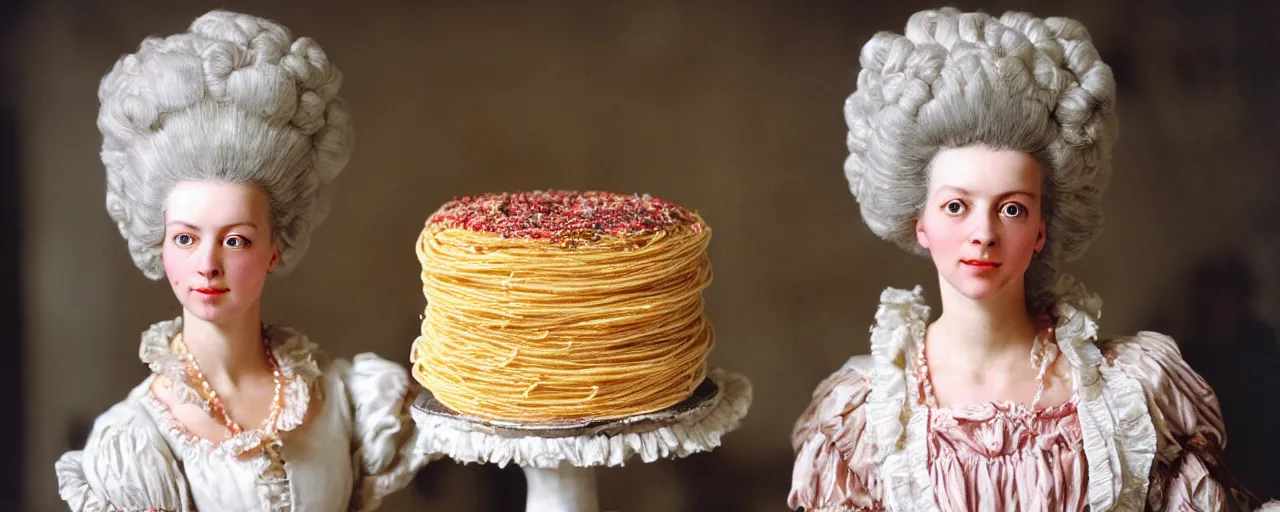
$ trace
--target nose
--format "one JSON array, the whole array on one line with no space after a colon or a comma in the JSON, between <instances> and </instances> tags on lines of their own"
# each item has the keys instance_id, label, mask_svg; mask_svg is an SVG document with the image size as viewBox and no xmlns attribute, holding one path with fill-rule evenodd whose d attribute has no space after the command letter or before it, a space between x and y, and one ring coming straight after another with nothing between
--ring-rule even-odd
<instances>
[{"instance_id":1,"label":"nose","mask_svg":"<svg viewBox=\"0 0 1280 512\"><path fill-rule=\"evenodd\" d=\"M996 243L996 235L993 226L993 220L985 216L975 216L973 230L970 237L970 244L981 247L993 247Z\"/></svg>"},{"instance_id":2,"label":"nose","mask_svg":"<svg viewBox=\"0 0 1280 512\"><path fill-rule=\"evenodd\" d=\"M217 247L217 244L206 244L200 251L198 255L199 261L197 271L201 276L207 279L212 279L218 277L222 274L221 263Z\"/></svg>"}]
</instances>

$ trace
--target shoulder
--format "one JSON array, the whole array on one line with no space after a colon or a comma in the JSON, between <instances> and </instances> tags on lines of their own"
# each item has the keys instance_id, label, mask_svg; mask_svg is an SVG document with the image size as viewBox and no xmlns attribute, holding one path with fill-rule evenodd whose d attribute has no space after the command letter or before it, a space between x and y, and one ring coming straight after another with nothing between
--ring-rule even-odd
<instances>
[{"instance_id":1,"label":"shoulder","mask_svg":"<svg viewBox=\"0 0 1280 512\"><path fill-rule=\"evenodd\" d=\"M360 510L368 510L377 506L385 496L407 485L415 472L428 462L429 456L420 449L418 439L421 432L412 419L409 410L417 394L417 388L411 385L408 371L401 365L370 353L357 354L350 362L343 360L335 362L334 373L341 377L351 408L353 428L352 439L360 470L361 479L353 499Z\"/></svg>"},{"instance_id":2,"label":"shoulder","mask_svg":"<svg viewBox=\"0 0 1280 512\"><path fill-rule=\"evenodd\" d=\"M360 353L350 359L340 358L324 358L319 367L326 400L333 406L344 409L357 425L375 421L382 415L395 415L394 411L400 407L407 398L414 398L408 372L403 366L371 353Z\"/></svg>"},{"instance_id":3,"label":"shoulder","mask_svg":"<svg viewBox=\"0 0 1280 512\"><path fill-rule=\"evenodd\" d=\"M1217 396L1207 382L1186 363L1175 340L1164 334L1148 331L1142 331L1132 335L1110 337L1099 340L1097 344L1105 363L1116 368L1143 385L1157 430L1172 436L1185 436L1200 433L1213 435L1220 443L1225 442L1225 433Z\"/></svg>"},{"instance_id":4,"label":"shoulder","mask_svg":"<svg viewBox=\"0 0 1280 512\"><path fill-rule=\"evenodd\" d=\"M400 437L407 427L411 429L408 408L416 396L415 389L411 387L408 371L401 365L371 353L360 353L349 360L335 360L327 373L340 380L346 400L350 403L355 439L364 449L365 456L375 459L368 461L371 467L386 465L394 455Z\"/></svg>"},{"instance_id":5,"label":"shoulder","mask_svg":"<svg viewBox=\"0 0 1280 512\"><path fill-rule=\"evenodd\" d=\"M854 433L846 431L853 427L858 430L858 438L865 423L866 412L864 406L871 389L870 375L872 364L872 357L864 355L851 357L842 367L824 379L813 392L808 406L797 422L793 431L792 440L793 448L798 449L805 443L816 437L821 437L833 440Z\"/></svg>"},{"instance_id":6,"label":"shoulder","mask_svg":"<svg viewBox=\"0 0 1280 512\"><path fill-rule=\"evenodd\" d=\"M836 371L824 379L813 392L810 403L793 428L792 442L795 449L817 436L841 441L841 445L851 449L850 442L860 442L866 429L866 403L872 388L872 377L879 361L901 361L901 355L921 336L930 311L925 301L923 288L918 285L910 289L889 287L882 291L870 337L872 355L860 355L851 357ZM902 387L905 368L894 365L892 372L896 374L890 387Z\"/></svg>"},{"instance_id":7,"label":"shoulder","mask_svg":"<svg viewBox=\"0 0 1280 512\"><path fill-rule=\"evenodd\" d=\"M788 504L791 508L803 508L807 510L866 510L877 509L882 488L878 481L876 465L876 447L867 422L867 399L871 389L869 374L872 360L870 356L856 356L819 384L808 407L795 426L792 438L795 455Z\"/></svg>"},{"instance_id":8,"label":"shoulder","mask_svg":"<svg viewBox=\"0 0 1280 512\"><path fill-rule=\"evenodd\" d=\"M95 419L91 433L86 443L86 451L99 451L126 448L141 449L149 451L169 452L169 447L158 426L135 395L116 404Z\"/></svg>"},{"instance_id":9,"label":"shoulder","mask_svg":"<svg viewBox=\"0 0 1280 512\"><path fill-rule=\"evenodd\" d=\"M1164 365L1182 363L1181 349L1173 338L1162 333L1151 331L1140 331L1130 335L1119 335L1099 338L1096 344L1109 361L1118 359L1127 362L1134 362L1148 360Z\"/></svg>"},{"instance_id":10,"label":"shoulder","mask_svg":"<svg viewBox=\"0 0 1280 512\"><path fill-rule=\"evenodd\" d=\"M1105 364L1118 368L1129 376L1143 382L1144 386L1159 389L1173 388L1177 390L1204 393L1212 397L1212 391L1204 381L1185 361L1178 345L1174 339L1161 333L1148 331L1141 331L1132 335L1116 336L1099 339L1097 345Z\"/></svg>"},{"instance_id":11,"label":"shoulder","mask_svg":"<svg viewBox=\"0 0 1280 512\"><path fill-rule=\"evenodd\" d=\"M905 366L901 364L902 354L918 341L929 316L929 311L921 285L910 289L886 288L881 294L870 339L872 355L860 355L849 358L840 368L820 382L813 392L808 406L796 423L792 433L792 447L799 452L806 443L828 443L841 453L844 460L867 459L874 449L872 437L868 431L868 400L874 386L883 386L886 393L897 397L905 395Z\"/></svg>"},{"instance_id":12,"label":"shoulder","mask_svg":"<svg viewBox=\"0 0 1280 512\"><path fill-rule=\"evenodd\" d=\"M409 373L404 366L371 353L356 354L352 359L334 359L328 362L324 371L327 378L338 381L342 386L355 407L389 401L401 401L409 390Z\"/></svg>"},{"instance_id":13,"label":"shoulder","mask_svg":"<svg viewBox=\"0 0 1280 512\"><path fill-rule=\"evenodd\" d=\"M68 452L57 463L60 490L67 501L103 502L127 509L157 507L163 509L178 509L186 504L186 482L177 457L143 405L134 396L114 406L96 419L84 449L78 452Z\"/></svg>"}]
</instances>

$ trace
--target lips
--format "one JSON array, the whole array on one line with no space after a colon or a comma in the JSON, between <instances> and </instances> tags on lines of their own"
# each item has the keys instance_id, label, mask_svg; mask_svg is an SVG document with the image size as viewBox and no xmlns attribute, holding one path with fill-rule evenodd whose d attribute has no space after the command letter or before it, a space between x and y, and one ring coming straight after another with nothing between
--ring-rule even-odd
<instances>
[{"instance_id":1,"label":"lips","mask_svg":"<svg viewBox=\"0 0 1280 512\"><path fill-rule=\"evenodd\" d=\"M986 260L980 260L968 259L966 260L961 260L962 264L978 268L989 269L998 268L1002 263Z\"/></svg>"},{"instance_id":2,"label":"lips","mask_svg":"<svg viewBox=\"0 0 1280 512\"><path fill-rule=\"evenodd\" d=\"M192 290L198 293L209 296L214 296L219 295L225 293L229 291L229 289L224 287L202 287L200 288L193 288Z\"/></svg>"}]
</instances>

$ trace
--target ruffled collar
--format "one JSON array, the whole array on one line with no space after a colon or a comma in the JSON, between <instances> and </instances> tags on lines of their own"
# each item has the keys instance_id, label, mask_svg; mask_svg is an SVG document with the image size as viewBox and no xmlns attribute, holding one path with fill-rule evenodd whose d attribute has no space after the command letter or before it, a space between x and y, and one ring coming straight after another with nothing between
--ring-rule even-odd
<instances>
[{"instance_id":1,"label":"ruffled collar","mask_svg":"<svg viewBox=\"0 0 1280 512\"><path fill-rule=\"evenodd\" d=\"M1070 362L1089 471L1088 496L1092 511L1140 509L1144 506L1148 475L1154 455L1155 436L1140 383L1102 363L1101 351L1094 345L1102 301L1071 276L1063 274L1055 284L1054 291L1059 299L1053 310L1056 321L1054 336L1062 355ZM868 429L876 446L876 457L890 510L937 511L929 470L927 440L929 415L914 382L914 353L923 342L931 310L925 302L921 286L908 290L891 288L884 290L871 333L872 370L870 377L872 388L867 400Z\"/></svg>"},{"instance_id":2,"label":"ruffled collar","mask_svg":"<svg viewBox=\"0 0 1280 512\"><path fill-rule=\"evenodd\" d=\"M311 405L314 384L322 373L316 359L320 355L317 346L304 335L290 328L278 326L267 326L266 333L269 347L285 380L283 392L283 407L277 422L277 430L282 433L293 430L302 424ZM171 342L182 329L182 317L157 323L143 333L138 356L157 375L163 375L171 382L173 398L177 403L194 405L209 413L209 404L203 400L187 379L184 362L172 348ZM205 452L224 451L236 456L260 446L266 434L258 429L243 431L226 440L217 443L187 435L176 435L189 445L203 447ZM146 397L153 406L158 406L161 421L175 434L186 433L166 409L148 392Z\"/></svg>"}]
</instances>

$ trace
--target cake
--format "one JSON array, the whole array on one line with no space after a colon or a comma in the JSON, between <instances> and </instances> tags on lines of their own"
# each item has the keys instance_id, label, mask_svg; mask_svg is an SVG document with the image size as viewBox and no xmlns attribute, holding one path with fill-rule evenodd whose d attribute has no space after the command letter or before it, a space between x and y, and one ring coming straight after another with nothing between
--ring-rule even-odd
<instances>
[{"instance_id":1,"label":"cake","mask_svg":"<svg viewBox=\"0 0 1280 512\"><path fill-rule=\"evenodd\" d=\"M569 421L618 419L663 410L687 398L706 376L706 359L714 343L714 330L703 312L702 291L711 283L712 270L706 251L712 231L695 211L653 197L602 192L537 191L460 197L445 204L429 217L416 245L427 304L420 337L413 343L413 377L450 410L473 418L537 425Z\"/></svg>"}]
</instances>

